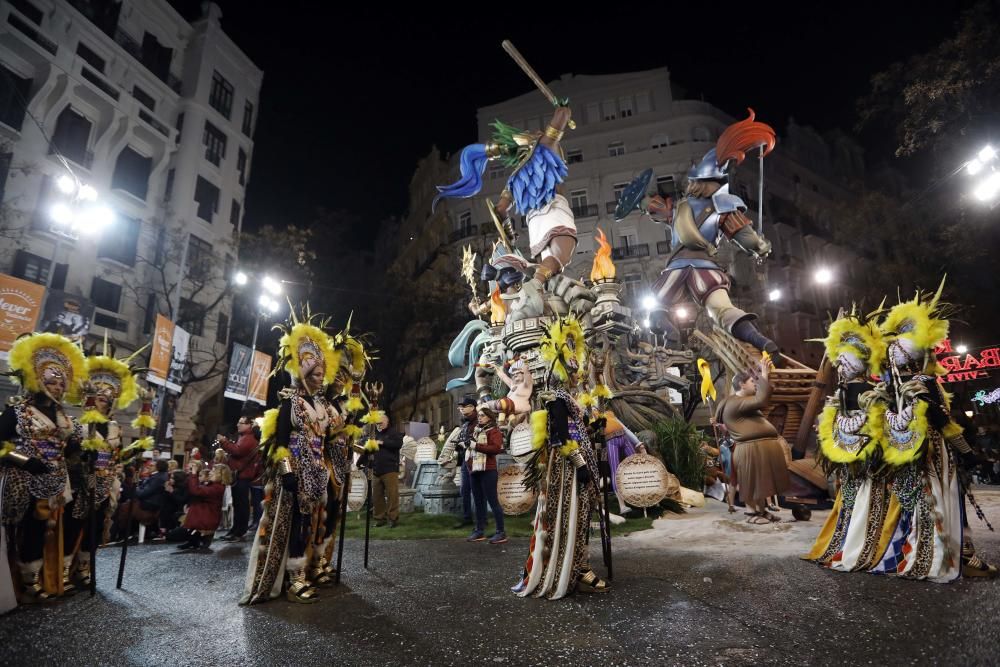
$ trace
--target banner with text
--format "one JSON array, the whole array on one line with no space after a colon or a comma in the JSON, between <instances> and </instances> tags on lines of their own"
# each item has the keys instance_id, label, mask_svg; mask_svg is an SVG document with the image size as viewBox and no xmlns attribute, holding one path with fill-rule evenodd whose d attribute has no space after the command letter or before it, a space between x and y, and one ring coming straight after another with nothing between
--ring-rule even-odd
<instances>
[{"instance_id":1,"label":"banner with text","mask_svg":"<svg viewBox=\"0 0 1000 667\"><path fill-rule=\"evenodd\" d=\"M268 385L272 362L272 356L258 350L254 352L253 364L251 369L248 396L249 400L256 402L261 405L266 405Z\"/></svg>"},{"instance_id":2,"label":"banner with text","mask_svg":"<svg viewBox=\"0 0 1000 667\"><path fill-rule=\"evenodd\" d=\"M177 392L181 392L183 384L187 381L188 369L187 364L191 334L175 324L173 334L170 367L166 382L166 387Z\"/></svg>"},{"instance_id":3,"label":"banner with text","mask_svg":"<svg viewBox=\"0 0 1000 667\"><path fill-rule=\"evenodd\" d=\"M152 343L147 381L162 386L165 382L170 370L173 334L175 325L168 319L159 313L156 318L154 337Z\"/></svg>"},{"instance_id":4,"label":"banner with text","mask_svg":"<svg viewBox=\"0 0 1000 667\"><path fill-rule=\"evenodd\" d=\"M253 356L249 347L238 343L234 343L231 356L224 396L231 399L242 401L247 400L247 391L251 370Z\"/></svg>"},{"instance_id":5,"label":"banner with text","mask_svg":"<svg viewBox=\"0 0 1000 667\"><path fill-rule=\"evenodd\" d=\"M0 273L0 359L6 359L8 352L16 339L22 334L33 332L40 315L45 292L44 286Z\"/></svg>"}]
</instances>

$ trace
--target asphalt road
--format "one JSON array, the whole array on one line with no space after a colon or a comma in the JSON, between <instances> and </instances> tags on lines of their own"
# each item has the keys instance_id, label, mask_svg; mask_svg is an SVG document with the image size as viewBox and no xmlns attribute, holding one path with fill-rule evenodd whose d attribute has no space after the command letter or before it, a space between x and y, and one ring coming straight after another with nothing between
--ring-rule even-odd
<instances>
[{"instance_id":1,"label":"asphalt road","mask_svg":"<svg viewBox=\"0 0 1000 667\"><path fill-rule=\"evenodd\" d=\"M99 592L93 599L85 593L60 601L21 608L0 619L0 665L472 665L692 665L997 664L1000 660L1000 581L964 581L943 585L829 572L797 559L787 548L768 550L781 530L766 526L749 534L739 519L731 520L715 507L690 519L741 535L730 552L716 545L702 551L697 530L688 544L678 523L657 522L658 528L616 541L614 590L604 596L578 596L557 602L516 598L507 589L515 582L528 546L524 538L499 546L442 540L373 542L370 570L361 568L361 542L347 544L343 585L324 590L320 603L306 606L279 600L248 608L238 606L249 544L217 545L213 554L174 553L174 545L143 545L131 548L124 590L113 589L118 549L99 552ZM980 551L1000 562L1000 538L978 529ZM804 552L822 516L780 536L801 541ZM1000 496L991 499L991 520L1000 525ZM738 548L749 540L756 548Z\"/></svg>"}]
</instances>

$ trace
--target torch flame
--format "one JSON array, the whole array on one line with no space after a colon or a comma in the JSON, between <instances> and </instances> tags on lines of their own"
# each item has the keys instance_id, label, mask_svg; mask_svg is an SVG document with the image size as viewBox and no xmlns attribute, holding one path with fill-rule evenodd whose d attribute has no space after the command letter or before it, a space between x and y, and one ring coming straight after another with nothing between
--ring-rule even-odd
<instances>
[{"instance_id":1,"label":"torch flame","mask_svg":"<svg viewBox=\"0 0 1000 667\"><path fill-rule=\"evenodd\" d=\"M601 282L614 279L616 274L616 268L611 258L612 252L612 247L608 241L606 236L602 229L597 228L598 235L595 238L600 247L596 250L590 277L593 282Z\"/></svg>"},{"instance_id":2,"label":"torch flame","mask_svg":"<svg viewBox=\"0 0 1000 667\"><path fill-rule=\"evenodd\" d=\"M499 286L494 289L490 299L491 323L493 326L505 323L506 313L506 308L504 303L500 296L500 291Z\"/></svg>"}]
</instances>

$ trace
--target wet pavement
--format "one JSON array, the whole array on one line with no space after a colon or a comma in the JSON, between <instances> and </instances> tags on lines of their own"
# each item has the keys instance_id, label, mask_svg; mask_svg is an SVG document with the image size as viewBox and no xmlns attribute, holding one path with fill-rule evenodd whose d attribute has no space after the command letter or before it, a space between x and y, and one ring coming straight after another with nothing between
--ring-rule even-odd
<instances>
[{"instance_id":1,"label":"wet pavement","mask_svg":"<svg viewBox=\"0 0 1000 667\"><path fill-rule=\"evenodd\" d=\"M678 522L658 522L654 530L615 540L614 589L604 596L577 596L557 602L517 598L507 591L515 581L528 547L525 538L500 546L443 540L373 541L369 571L361 567L362 543L348 542L342 586L323 590L321 602L306 606L279 600L248 608L238 606L249 544L216 544L212 554L175 553L174 545L131 546L124 590L113 589L118 549L99 552L99 592L93 599L86 592L61 601L22 608L0 619L0 665L171 665L671 665L997 664L1000 644L1000 581L960 581L948 586L826 571L800 560L787 548L767 548L794 535L804 553L824 516L788 528L763 526L752 535L715 505L692 513L689 532ZM695 524L713 523L721 534L740 535L728 553L718 539L705 550ZM975 521L980 552L1000 561L1000 538ZM992 521L1000 525L1000 495L985 490L978 495ZM738 546L757 537L757 549Z\"/></svg>"}]
</instances>

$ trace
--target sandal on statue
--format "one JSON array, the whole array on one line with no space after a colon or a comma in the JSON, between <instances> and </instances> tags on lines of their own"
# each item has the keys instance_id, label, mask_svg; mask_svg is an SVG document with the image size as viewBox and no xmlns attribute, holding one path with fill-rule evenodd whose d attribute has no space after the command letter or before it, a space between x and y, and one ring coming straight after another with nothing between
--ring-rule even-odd
<instances>
[{"instance_id":1,"label":"sandal on statue","mask_svg":"<svg viewBox=\"0 0 1000 667\"><path fill-rule=\"evenodd\" d=\"M579 581L579 591L586 593L605 593L609 591L610 587L607 582L599 578L593 570L582 575Z\"/></svg>"}]
</instances>

